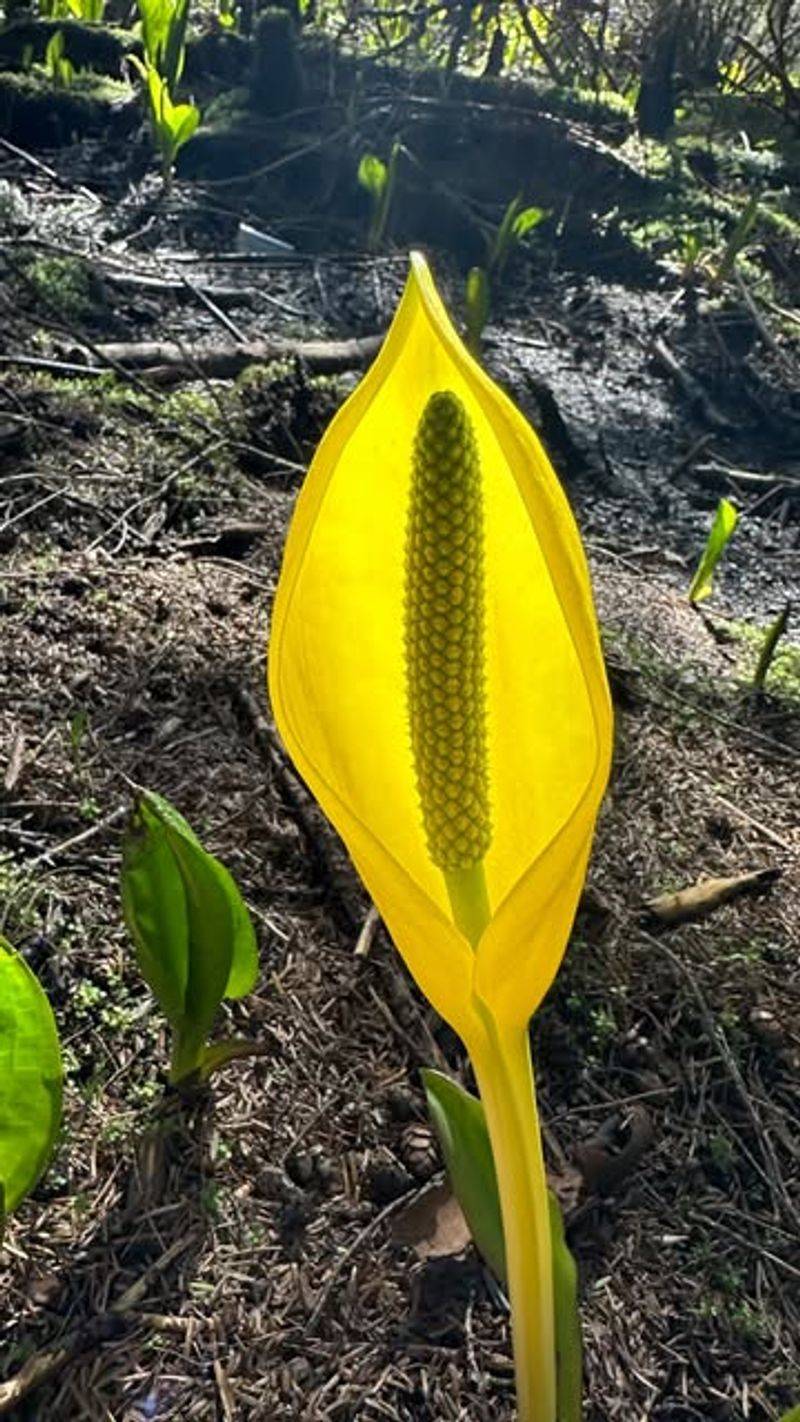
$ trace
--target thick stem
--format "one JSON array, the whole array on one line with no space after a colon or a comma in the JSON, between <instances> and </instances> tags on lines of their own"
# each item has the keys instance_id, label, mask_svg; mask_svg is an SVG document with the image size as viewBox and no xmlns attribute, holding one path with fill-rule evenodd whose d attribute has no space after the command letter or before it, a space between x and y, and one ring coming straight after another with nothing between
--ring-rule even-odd
<instances>
[{"instance_id":1,"label":"thick stem","mask_svg":"<svg viewBox=\"0 0 800 1422\"><path fill-rule=\"evenodd\" d=\"M485 1112L494 1157L502 1212L511 1314L519 1422L556 1422L556 1361L555 1350L552 1254L548 1196L534 1088L527 1028L501 1033L494 1020L485 1015L486 1036L481 1044L468 1044Z\"/></svg>"}]
</instances>

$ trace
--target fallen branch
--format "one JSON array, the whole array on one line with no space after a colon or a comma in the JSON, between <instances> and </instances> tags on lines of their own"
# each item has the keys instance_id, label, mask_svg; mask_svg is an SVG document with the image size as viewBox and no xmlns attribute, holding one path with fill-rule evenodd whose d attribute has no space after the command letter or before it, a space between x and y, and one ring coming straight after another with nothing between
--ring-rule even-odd
<instances>
[{"instance_id":1,"label":"fallen branch","mask_svg":"<svg viewBox=\"0 0 800 1422\"><path fill-rule=\"evenodd\" d=\"M313 340L304 341L276 340L247 342L235 347L212 347L190 352L173 342L105 343L94 348L95 355L109 364L148 375L162 383L200 375L207 378L227 379L237 376L249 365L294 357L301 359L313 373L330 374L367 365L377 353L383 337L376 336L335 341Z\"/></svg>"}]
</instances>

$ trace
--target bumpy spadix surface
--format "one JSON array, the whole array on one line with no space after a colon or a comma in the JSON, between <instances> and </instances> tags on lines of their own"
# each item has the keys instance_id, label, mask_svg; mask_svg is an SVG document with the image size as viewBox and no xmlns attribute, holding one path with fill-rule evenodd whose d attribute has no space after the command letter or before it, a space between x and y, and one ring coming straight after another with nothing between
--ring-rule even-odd
<instances>
[{"instance_id":1,"label":"bumpy spadix surface","mask_svg":"<svg viewBox=\"0 0 800 1422\"><path fill-rule=\"evenodd\" d=\"M514 1020L525 1021L547 989L560 961L582 881L595 817L607 773L611 728L609 703L583 551L567 503L533 429L466 351L448 318L423 259L415 255L408 283L381 353L323 437L296 505L275 604L270 652L270 690L276 721L293 760L345 842L410 969L435 1007L463 1035L474 1015L474 993ZM407 539L414 443L422 413L433 395L446 391L457 399L469 420L481 473L483 524L485 759L492 834L483 861L492 918L474 951L455 925L442 869L435 863L423 819L409 727L405 626Z\"/></svg>"},{"instance_id":2,"label":"bumpy spadix surface","mask_svg":"<svg viewBox=\"0 0 800 1422\"><path fill-rule=\"evenodd\" d=\"M472 426L462 403L450 390L434 393L426 404L414 439L407 533L405 580L405 637L409 725L420 803L431 861L444 871L469 868L483 859L491 840L487 769L484 622L483 513L480 464Z\"/></svg>"}]
</instances>

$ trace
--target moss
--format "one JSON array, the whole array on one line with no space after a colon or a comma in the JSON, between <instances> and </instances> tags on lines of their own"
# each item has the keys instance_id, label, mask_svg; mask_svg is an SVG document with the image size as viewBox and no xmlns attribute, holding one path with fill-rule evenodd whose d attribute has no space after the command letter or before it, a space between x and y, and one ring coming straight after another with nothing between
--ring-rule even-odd
<instances>
[{"instance_id":1,"label":"moss","mask_svg":"<svg viewBox=\"0 0 800 1422\"><path fill-rule=\"evenodd\" d=\"M64 54L77 70L90 69L100 74L120 76L123 57L131 51L141 50L141 45L130 32L108 25L88 25L71 18L50 19L25 17L7 26L0 34L0 69L27 68L28 56L35 62L43 62L49 40L58 30L64 35Z\"/></svg>"},{"instance_id":2,"label":"moss","mask_svg":"<svg viewBox=\"0 0 800 1422\"><path fill-rule=\"evenodd\" d=\"M23 143L25 147L59 147L86 136L122 136L139 121L139 109L129 85L102 75L78 74L68 87L56 89L42 72L34 70L26 74L0 73L0 131L13 142Z\"/></svg>"},{"instance_id":3,"label":"moss","mask_svg":"<svg viewBox=\"0 0 800 1422\"><path fill-rule=\"evenodd\" d=\"M105 299L102 286L89 264L83 258L46 255L27 260L24 267L27 277L48 310L61 316L67 320L85 320L93 315L99 307L105 308Z\"/></svg>"},{"instance_id":4,"label":"moss","mask_svg":"<svg viewBox=\"0 0 800 1422\"><path fill-rule=\"evenodd\" d=\"M539 97L542 110L557 115L576 119L587 123L605 135L619 139L627 137L633 130L634 117L633 104L630 98L611 90L605 90L599 93L589 89L553 85L543 90Z\"/></svg>"},{"instance_id":5,"label":"moss","mask_svg":"<svg viewBox=\"0 0 800 1422\"><path fill-rule=\"evenodd\" d=\"M800 644L788 640L784 637L779 643L766 679L765 689L771 694L800 703ZM745 621L733 619L720 619L726 631L733 641L739 645L742 653L740 672L742 681L747 684L751 683L769 625L755 625Z\"/></svg>"}]
</instances>

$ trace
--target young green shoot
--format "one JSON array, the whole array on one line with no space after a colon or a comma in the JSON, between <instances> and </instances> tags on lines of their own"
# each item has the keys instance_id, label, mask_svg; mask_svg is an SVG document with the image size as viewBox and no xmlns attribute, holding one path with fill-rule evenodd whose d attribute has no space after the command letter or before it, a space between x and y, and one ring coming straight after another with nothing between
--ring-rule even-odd
<instances>
[{"instance_id":1,"label":"young green shoot","mask_svg":"<svg viewBox=\"0 0 800 1422\"><path fill-rule=\"evenodd\" d=\"M170 1080L174 1086L205 1078L230 1059L259 1053L256 1045L235 1039L209 1045L208 1041L221 1000L242 998L254 986L258 969L256 939L248 910L229 871L203 847L187 823L166 799L144 789L138 795L123 844L122 893L124 917L135 946L138 966L172 1027L173 1039Z\"/></svg>"},{"instance_id":2,"label":"young green shoot","mask_svg":"<svg viewBox=\"0 0 800 1422\"><path fill-rule=\"evenodd\" d=\"M772 665L780 639L785 634L791 612L791 603L787 601L784 607L767 629L757 663L752 682L753 689L758 692L763 692L767 676Z\"/></svg>"},{"instance_id":3,"label":"young green shoot","mask_svg":"<svg viewBox=\"0 0 800 1422\"><path fill-rule=\"evenodd\" d=\"M65 43L63 31L59 30L52 34L45 51L44 60L44 66L47 76L57 88L68 88L71 84L75 73L73 64L65 54Z\"/></svg>"},{"instance_id":4,"label":"young green shoot","mask_svg":"<svg viewBox=\"0 0 800 1422\"><path fill-rule=\"evenodd\" d=\"M733 275L737 259L747 244L759 215L759 198L755 195L750 196L728 240L718 263L712 275L711 286L718 289Z\"/></svg>"},{"instance_id":5,"label":"young green shoot","mask_svg":"<svg viewBox=\"0 0 800 1422\"><path fill-rule=\"evenodd\" d=\"M149 115L155 141L161 160L162 174L165 187L170 187L175 160L179 151L195 132L200 122L200 112L193 103L173 103L167 82L149 60L142 63L136 56L130 56L145 82Z\"/></svg>"},{"instance_id":6,"label":"young green shoot","mask_svg":"<svg viewBox=\"0 0 800 1422\"><path fill-rule=\"evenodd\" d=\"M397 167L401 145L396 141L392 147L388 165L375 153L367 153L362 156L358 169L358 183L369 193L372 203L372 212L367 241L368 250L373 253L379 251L385 239L396 183Z\"/></svg>"},{"instance_id":7,"label":"young green shoot","mask_svg":"<svg viewBox=\"0 0 800 1422\"><path fill-rule=\"evenodd\" d=\"M183 72L190 0L137 0L140 19L145 60L148 67L152 67L164 81L169 95L174 94Z\"/></svg>"},{"instance_id":8,"label":"young green shoot","mask_svg":"<svg viewBox=\"0 0 800 1422\"><path fill-rule=\"evenodd\" d=\"M727 545L735 530L739 521L739 512L729 500L722 498L719 502L705 548L689 588L688 595L689 603L696 604L710 597L712 590L713 576Z\"/></svg>"},{"instance_id":9,"label":"young green shoot","mask_svg":"<svg viewBox=\"0 0 800 1422\"><path fill-rule=\"evenodd\" d=\"M473 267L468 274L466 285L466 345L475 359L480 359L483 331L490 315L491 300L488 276L485 269L480 267Z\"/></svg>"},{"instance_id":10,"label":"young green shoot","mask_svg":"<svg viewBox=\"0 0 800 1422\"><path fill-rule=\"evenodd\" d=\"M501 277L512 250L548 216L546 209L533 206L523 207L522 197L519 193L509 203L490 244L487 266L488 276Z\"/></svg>"}]
</instances>

